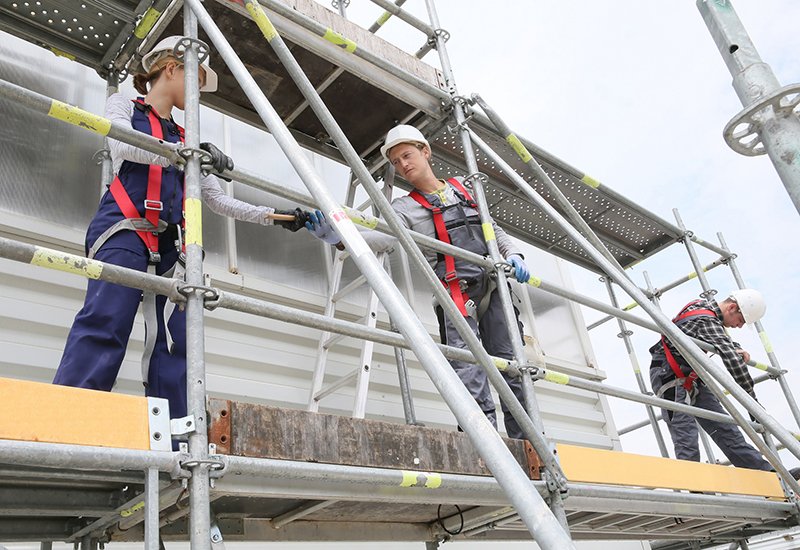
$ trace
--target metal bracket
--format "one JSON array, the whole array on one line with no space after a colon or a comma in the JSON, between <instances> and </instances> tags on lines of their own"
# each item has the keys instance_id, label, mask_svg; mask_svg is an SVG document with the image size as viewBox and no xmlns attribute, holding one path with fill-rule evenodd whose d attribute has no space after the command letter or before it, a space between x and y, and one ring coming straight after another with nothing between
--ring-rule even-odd
<instances>
[{"instance_id":1,"label":"metal bracket","mask_svg":"<svg viewBox=\"0 0 800 550\"><path fill-rule=\"evenodd\" d=\"M164 451L171 451L172 449L170 434L170 425L169 404L166 399L153 397L147 397L150 444L151 450Z\"/></svg>"},{"instance_id":2,"label":"metal bracket","mask_svg":"<svg viewBox=\"0 0 800 550\"><path fill-rule=\"evenodd\" d=\"M187 161L194 157L200 158L200 165L210 165L213 161L211 155L206 151L202 149L197 148L185 147L179 147L176 152L179 156Z\"/></svg>"},{"instance_id":3,"label":"metal bracket","mask_svg":"<svg viewBox=\"0 0 800 550\"><path fill-rule=\"evenodd\" d=\"M794 84L781 88L742 110L727 123L723 131L725 142L736 152L746 156L758 156L766 153L760 134L765 113L761 112L771 106L773 116L785 118L797 114L796 110L800 104L800 84Z\"/></svg>"},{"instance_id":4,"label":"metal bracket","mask_svg":"<svg viewBox=\"0 0 800 550\"><path fill-rule=\"evenodd\" d=\"M428 37L427 44L436 50L437 42L437 38L441 38L445 43L450 39L450 33L444 29L440 28L434 30L433 34Z\"/></svg>"},{"instance_id":5,"label":"metal bracket","mask_svg":"<svg viewBox=\"0 0 800 550\"><path fill-rule=\"evenodd\" d=\"M214 287L203 285L179 284L178 288L178 292L185 297L188 298L190 294L198 293L202 295L204 302L204 307L208 307L210 309L215 309L219 301L220 295L219 290Z\"/></svg>"},{"instance_id":6,"label":"metal bracket","mask_svg":"<svg viewBox=\"0 0 800 550\"><path fill-rule=\"evenodd\" d=\"M198 39L187 37L183 37L175 46L173 49L173 53L176 59L183 61L185 52L190 47L195 47L198 55L198 64L202 64L208 57L210 52L209 46L204 42Z\"/></svg>"},{"instance_id":7,"label":"metal bracket","mask_svg":"<svg viewBox=\"0 0 800 550\"><path fill-rule=\"evenodd\" d=\"M195 419L194 415L190 415L183 417L170 420L171 435L183 435L195 432L196 428Z\"/></svg>"},{"instance_id":8,"label":"metal bracket","mask_svg":"<svg viewBox=\"0 0 800 550\"><path fill-rule=\"evenodd\" d=\"M105 160L111 160L110 153L110 149L100 149L93 154L92 159L96 165L102 165Z\"/></svg>"},{"instance_id":9,"label":"metal bracket","mask_svg":"<svg viewBox=\"0 0 800 550\"><path fill-rule=\"evenodd\" d=\"M619 338L623 338L628 337L633 335L633 331L629 330L625 330L625 331L618 333L617 336Z\"/></svg>"},{"instance_id":10,"label":"metal bracket","mask_svg":"<svg viewBox=\"0 0 800 550\"><path fill-rule=\"evenodd\" d=\"M346 8L350 6L350 0L332 0L331 4L334 9L338 9L340 5L341 5Z\"/></svg>"}]
</instances>

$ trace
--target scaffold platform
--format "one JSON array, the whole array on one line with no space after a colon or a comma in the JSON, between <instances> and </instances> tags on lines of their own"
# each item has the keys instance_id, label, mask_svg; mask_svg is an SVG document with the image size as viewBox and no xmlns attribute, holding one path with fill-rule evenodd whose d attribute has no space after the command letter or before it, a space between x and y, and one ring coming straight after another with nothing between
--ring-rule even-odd
<instances>
[{"instance_id":1,"label":"scaffold platform","mask_svg":"<svg viewBox=\"0 0 800 550\"><path fill-rule=\"evenodd\" d=\"M217 446L211 461L220 466L211 492L212 510L219 530L226 541L327 541L434 540L440 536L474 540L530 540L530 536L465 434L460 432L345 417L224 400L209 399L209 441ZM556 452L571 483L565 507L574 539L599 540L644 539L674 541L674 549L689 538L710 544L791 527L793 506L785 501L777 476L770 473L559 444ZM97 540L143 541L144 497L143 473L123 468L113 471L99 467L80 469L44 466L36 459L10 465L0 453L0 541L77 541L88 535ZM0 438L5 439L10 453L37 445L58 454L89 457L126 437L134 452L143 452L149 441L147 398L0 379L4 395L14 395L16 400L0 407ZM163 540L186 539L188 505L180 471L188 455L161 449L148 451L161 457L159 506ZM507 447L541 493L545 491L537 455L526 441L505 439ZM48 407L38 400L39 422L32 424L26 404L46 394ZM87 411L104 422L87 423ZM75 444L93 437L94 446ZM73 429L53 431L53 423Z\"/></svg>"}]
</instances>

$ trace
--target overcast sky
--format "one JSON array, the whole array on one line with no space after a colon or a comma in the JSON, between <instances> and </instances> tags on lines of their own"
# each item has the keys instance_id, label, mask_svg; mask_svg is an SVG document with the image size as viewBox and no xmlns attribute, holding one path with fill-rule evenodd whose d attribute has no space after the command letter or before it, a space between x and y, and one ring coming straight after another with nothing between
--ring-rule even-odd
<instances>
[{"instance_id":1,"label":"overcast sky","mask_svg":"<svg viewBox=\"0 0 800 550\"><path fill-rule=\"evenodd\" d=\"M731 77L708 32L694 2L588 1L549 0L480 2L468 0L438 0L441 26L451 32L448 49L461 95L478 92L499 111L516 132L671 222L673 208L678 207L687 227L706 240L716 242L716 232L723 232L730 246L739 256L737 261L747 284L764 292L769 305L764 324L784 368L794 370L793 349L798 327L795 292L800 282L800 263L792 237L799 232L800 219L767 157L744 157L730 150L722 138L722 128L742 107L732 88ZM765 62L770 64L783 86L800 81L797 23L800 18L800 4L789 0L739 1L733 4ZM600 367L608 373L608 383L633 388L636 384L615 322L591 332ZM631 270L632 279L643 286L642 270L647 270L658 287L693 270L680 244ZM758 398L791 430L798 431L775 382L758 385ZM413 52L423 41L422 34L393 18L379 34ZM662 303L670 316L700 293L699 283L693 281L666 295ZM596 276L573 266L575 285L583 292L606 301L607 292ZM618 428L645 418L643 407L611 400ZM366 27L382 10L363 0L352 0L349 16ZM644 431L622 438L625 450L658 453L652 437ZM644 373L649 363L648 348L657 338L635 327L635 345ZM767 358L754 331L740 329L733 334L761 362ZM726 266L710 273L711 285L724 295L735 286ZM427 21L423 1L411 0L405 6ZM715 254L700 250L702 264L715 260ZM587 310L587 323L601 316ZM797 374L790 374L790 385L797 387ZM620 291L620 303L632 301ZM437 63L435 51L425 59ZM788 463L797 463L784 452Z\"/></svg>"}]
</instances>

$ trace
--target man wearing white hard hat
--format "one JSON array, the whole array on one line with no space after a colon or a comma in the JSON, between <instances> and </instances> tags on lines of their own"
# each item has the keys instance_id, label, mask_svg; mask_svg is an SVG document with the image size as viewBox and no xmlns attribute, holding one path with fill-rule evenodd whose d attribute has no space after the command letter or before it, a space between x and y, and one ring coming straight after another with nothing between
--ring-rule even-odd
<instances>
[{"instance_id":1,"label":"man wearing white hard hat","mask_svg":"<svg viewBox=\"0 0 800 550\"><path fill-rule=\"evenodd\" d=\"M484 256L489 256L477 206L460 177L446 180L436 178L430 165L431 151L429 143L416 127L400 124L388 132L380 153L394 166L397 174L414 186L414 191L393 201L392 206L402 223L409 229ZM490 354L507 359L513 359L513 349L495 282L483 268L472 263L425 249L424 254L460 311ZM451 364L488 419L496 426L496 408L485 371L477 364L453 360ZM530 274L522 256L506 233L495 224L494 231L500 252L512 267L519 282L527 282ZM322 213L316 211L307 226L314 235L331 244L338 244L339 238ZM437 304L436 309L442 343L459 348L468 347ZM374 250L386 250L394 244L396 238L375 232L364 232L363 236ZM507 409L506 404L501 402L506 430L511 438L524 438L522 431ZM502 374L519 400L524 403L520 379Z\"/></svg>"},{"instance_id":2,"label":"man wearing white hard hat","mask_svg":"<svg viewBox=\"0 0 800 550\"><path fill-rule=\"evenodd\" d=\"M752 289L734 290L727 299L718 303L714 300L696 300L685 306L673 320L680 330L689 336L712 345L735 381L755 399L754 384L746 363L751 358L727 333L726 328L741 328L745 323L751 324L761 319L766 311L766 304L760 292ZM710 436L734 466L769 471L773 469L755 448L746 442L736 425L697 417L684 413L662 409L662 414L672 436L676 458L694 461L700 461L698 438L698 423ZM653 390L658 396L715 412L726 414L715 395L706 387L672 343L662 336L661 340L650 349L652 356L650 375Z\"/></svg>"},{"instance_id":3,"label":"man wearing white hard hat","mask_svg":"<svg viewBox=\"0 0 800 550\"><path fill-rule=\"evenodd\" d=\"M54 384L110 391L114 384L123 359L137 310L141 301L146 333L141 373L147 396L168 398L172 418L186 416L186 394L185 315L164 297L146 294L142 300L142 291L90 278L84 305L77 315L70 331ZM109 147L115 178L104 195L87 231L85 244L87 257L129 268L165 276L180 276L182 268L184 174L163 157L109 138ZM183 142L183 130L172 118L173 108L183 109L185 97L183 64L173 53L182 37L170 35L142 57L143 72L134 76L134 86L141 96L132 100L118 93L108 97L104 115L116 124L131 128L170 143ZM272 226L274 208L253 205L228 197L213 174L205 174L201 181L202 199L213 212L240 220ZM221 172L234 169L232 160L212 144L204 141L201 146L211 161L203 166ZM200 91L213 92L217 87L217 77L206 58L199 67ZM292 221L273 222L294 231L302 227L303 218Z\"/></svg>"}]
</instances>

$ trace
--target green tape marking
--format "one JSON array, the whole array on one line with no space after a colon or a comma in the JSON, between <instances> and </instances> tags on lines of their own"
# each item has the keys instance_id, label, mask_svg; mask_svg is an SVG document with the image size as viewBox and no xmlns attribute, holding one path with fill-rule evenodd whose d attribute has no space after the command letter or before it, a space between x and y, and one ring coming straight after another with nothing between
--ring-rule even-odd
<instances>
[{"instance_id":1,"label":"green tape marking","mask_svg":"<svg viewBox=\"0 0 800 550\"><path fill-rule=\"evenodd\" d=\"M390 12L386 11L376 20L376 24L379 26L385 25L384 24L391 18L392 14Z\"/></svg>"},{"instance_id":2,"label":"green tape marking","mask_svg":"<svg viewBox=\"0 0 800 550\"><path fill-rule=\"evenodd\" d=\"M56 100L52 100L48 115L49 116L86 129L104 136L108 134L111 128L111 121L105 118L83 110L77 107Z\"/></svg>"},{"instance_id":3,"label":"green tape marking","mask_svg":"<svg viewBox=\"0 0 800 550\"><path fill-rule=\"evenodd\" d=\"M76 61L76 56L74 55L54 47L50 47L50 51L57 56L66 58L72 61Z\"/></svg>"},{"instance_id":4,"label":"green tape marking","mask_svg":"<svg viewBox=\"0 0 800 550\"><path fill-rule=\"evenodd\" d=\"M346 38L344 36L330 28L327 28L325 33L323 36L324 39L336 45L341 47L349 53L353 53L357 48L357 44L353 41Z\"/></svg>"},{"instance_id":5,"label":"green tape marking","mask_svg":"<svg viewBox=\"0 0 800 550\"><path fill-rule=\"evenodd\" d=\"M145 13L135 29L133 34L142 41L148 34L162 13L151 6Z\"/></svg>"},{"instance_id":6,"label":"green tape marking","mask_svg":"<svg viewBox=\"0 0 800 550\"><path fill-rule=\"evenodd\" d=\"M44 248L37 247L29 264L56 270L79 275L92 279L99 279L103 269L103 264L97 261L73 255Z\"/></svg>"},{"instance_id":7,"label":"green tape marking","mask_svg":"<svg viewBox=\"0 0 800 550\"><path fill-rule=\"evenodd\" d=\"M145 508L145 503L146 502L142 501L128 508L120 511L120 516L124 518L129 517L138 511Z\"/></svg>"},{"instance_id":8,"label":"green tape marking","mask_svg":"<svg viewBox=\"0 0 800 550\"><path fill-rule=\"evenodd\" d=\"M565 385L569 383L570 378L568 375L547 370L545 374L545 380L555 383Z\"/></svg>"},{"instance_id":9,"label":"green tape marking","mask_svg":"<svg viewBox=\"0 0 800 550\"><path fill-rule=\"evenodd\" d=\"M601 183L597 180L588 175L584 175L581 179L582 182L588 186L593 188L596 189L600 187Z\"/></svg>"},{"instance_id":10,"label":"green tape marking","mask_svg":"<svg viewBox=\"0 0 800 550\"><path fill-rule=\"evenodd\" d=\"M539 278L532 275L531 275L527 282L527 284L528 284L537 288L541 286L542 282L543 281Z\"/></svg>"},{"instance_id":11,"label":"green tape marking","mask_svg":"<svg viewBox=\"0 0 800 550\"><path fill-rule=\"evenodd\" d=\"M252 18L257 25L268 42L271 42L274 38L278 36L278 32L261 7L257 2L247 2L245 7L250 14Z\"/></svg>"},{"instance_id":12,"label":"green tape marking","mask_svg":"<svg viewBox=\"0 0 800 550\"><path fill-rule=\"evenodd\" d=\"M371 230L375 230L380 220L376 217L346 206L342 206L342 208L353 223Z\"/></svg>"},{"instance_id":13,"label":"green tape marking","mask_svg":"<svg viewBox=\"0 0 800 550\"><path fill-rule=\"evenodd\" d=\"M754 366L754 368L764 371L768 371L769 367L769 366L763 363L756 362Z\"/></svg>"},{"instance_id":14,"label":"green tape marking","mask_svg":"<svg viewBox=\"0 0 800 550\"><path fill-rule=\"evenodd\" d=\"M772 353L773 349L770 341L765 331L760 331L759 336L762 342L764 348L767 353Z\"/></svg>"},{"instance_id":15,"label":"green tape marking","mask_svg":"<svg viewBox=\"0 0 800 550\"><path fill-rule=\"evenodd\" d=\"M511 133L506 138L506 140L522 161L526 163L533 159L531 155L526 148L515 134Z\"/></svg>"},{"instance_id":16,"label":"green tape marking","mask_svg":"<svg viewBox=\"0 0 800 550\"><path fill-rule=\"evenodd\" d=\"M510 363L506 360L498 358L494 358L494 364L498 370L503 371L507 370Z\"/></svg>"},{"instance_id":17,"label":"green tape marking","mask_svg":"<svg viewBox=\"0 0 800 550\"><path fill-rule=\"evenodd\" d=\"M638 302L634 302L629 304L623 308L623 311L628 311L638 306Z\"/></svg>"}]
</instances>

